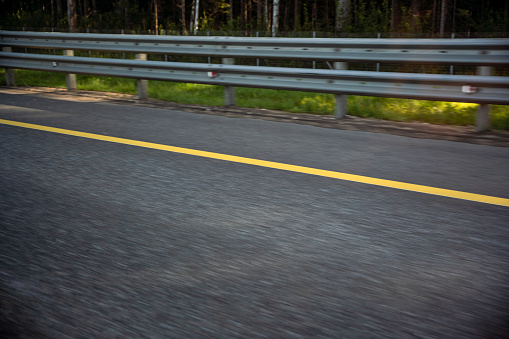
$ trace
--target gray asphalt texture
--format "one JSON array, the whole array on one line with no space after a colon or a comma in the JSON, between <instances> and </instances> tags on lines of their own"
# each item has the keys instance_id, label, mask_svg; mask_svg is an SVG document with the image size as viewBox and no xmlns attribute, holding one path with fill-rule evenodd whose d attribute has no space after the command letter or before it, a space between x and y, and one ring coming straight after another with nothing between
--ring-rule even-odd
<instances>
[{"instance_id":1,"label":"gray asphalt texture","mask_svg":"<svg viewBox=\"0 0 509 339\"><path fill-rule=\"evenodd\" d=\"M9 126L0 123L0 338L509 338L509 208L308 175ZM509 199L509 148L331 129L253 119L241 119L131 106L58 100L32 95L11 94L0 92L0 118L74 130L273 161L501 197Z\"/></svg>"}]
</instances>

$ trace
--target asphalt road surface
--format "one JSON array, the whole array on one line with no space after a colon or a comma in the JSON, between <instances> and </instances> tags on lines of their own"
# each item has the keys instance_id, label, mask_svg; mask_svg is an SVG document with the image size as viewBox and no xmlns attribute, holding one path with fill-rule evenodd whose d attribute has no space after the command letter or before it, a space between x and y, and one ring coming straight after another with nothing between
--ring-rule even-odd
<instances>
[{"instance_id":1,"label":"asphalt road surface","mask_svg":"<svg viewBox=\"0 0 509 339\"><path fill-rule=\"evenodd\" d=\"M509 206L462 199L464 192L509 199L509 148L332 129L251 119L234 118L98 102L76 102L1 90L0 95L0 119L230 155L446 189L461 193L459 199L248 164L33 129L0 123L0 338L363 338L509 338Z\"/></svg>"}]
</instances>

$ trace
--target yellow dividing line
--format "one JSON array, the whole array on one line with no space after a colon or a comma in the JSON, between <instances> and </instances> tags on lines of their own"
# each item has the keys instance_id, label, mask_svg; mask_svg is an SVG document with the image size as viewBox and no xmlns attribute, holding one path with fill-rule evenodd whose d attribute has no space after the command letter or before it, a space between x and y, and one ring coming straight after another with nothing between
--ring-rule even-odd
<instances>
[{"instance_id":1,"label":"yellow dividing line","mask_svg":"<svg viewBox=\"0 0 509 339\"><path fill-rule=\"evenodd\" d=\"M38 130L92 139L159 150L203 157L276 169L320 176L337 179L404 190L447 197L484 203L509 207L509 199L471 193L433 187L375 178L307 167L249 158L191 149L146 142L70 130L14 121L0 119L1 124L9 125Z\"/></svg>"}]
</instances>

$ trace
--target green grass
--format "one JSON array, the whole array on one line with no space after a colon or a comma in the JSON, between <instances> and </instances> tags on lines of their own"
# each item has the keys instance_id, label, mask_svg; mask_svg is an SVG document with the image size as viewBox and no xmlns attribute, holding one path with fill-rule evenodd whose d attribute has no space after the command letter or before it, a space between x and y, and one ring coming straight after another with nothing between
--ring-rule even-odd
<instances>
[{"instance_id":1,"label":"green grass","mask_svg":"<svg viewBox=\"0 0 509 339\"><path fill-rule=\"evenodd\" d=\"M120 93L135 94L137 93L136 80L130 79L115 78L105 77L97 77L86 75L77 75L77 81L78 89L83 90L94 91L115 92Z\"/></svg>"},{"instance_id":2,"label":"green grass","mask_svg":"<svg viewBox=\"0 0 509 339\"><path fill-rule=\"evenodd\" d=\"M416 100L369 97L348 96L348 114L357 116L396 121L418 121L436 124L467 125L474 125L477 105L473 104ZM274 90L250 88L236 88L237 106L256 108L261 108L286 111L296 113L333 114L334 106L334 95L328 94ZM183 83L176 83L156 81L149 81L149 97L184 104L193 104L213 106L223 106L223 87L217 86ZM100 91L136 94L136 80L128 79L77 75L78 89L94 91ZM65 88L65 74L22 70L15 70L16 84L20 86L39 86ZM492 105L492 128L503 130L509 130L509 106ZM5 85L5 71L0 69L0 85Z\"/></svg>"},{"instance_id":3,"label":"green grass","mask_svg":"<svg viewBox=\"0 0 509 339\"><path fill-rule=\"evenodd\" d=\"M40 86L48 87L65 88L66 86L65 79L65 75L61 73L46 72L42 72L22 70L15 70L15 81L17 86L31 86L35 87ZM0 69L0 85L6 85L5 73L5 69Z\"/></svg>"},{"instance_id":4,"label":"green grass","mask_svg":"<svg viewBox=\"0 0 509 339\"><path fill-rule=\"evenodd\" d=\"M220 86L216 86L186 83L176 83L156 81L149 81L149 97L152 98L174 102L184 104L192 104L212 106L219 106L223 105L223 88Z\"/></svg>"}]
</instances>

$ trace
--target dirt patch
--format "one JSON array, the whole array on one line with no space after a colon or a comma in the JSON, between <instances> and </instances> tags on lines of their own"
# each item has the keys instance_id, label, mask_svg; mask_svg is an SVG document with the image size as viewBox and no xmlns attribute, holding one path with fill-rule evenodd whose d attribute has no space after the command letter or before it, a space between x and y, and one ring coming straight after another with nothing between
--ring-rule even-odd
<instances>
[{"instance_id":1,"label":"dirt patch","mask_svg":"<svg viewBox=\"0 0 509 339\"><path fill-rule=\"evenodd\" d=\"M308 114L300 114L264 109L236 107L222 107L178 104L154 99L139 99L134 95L105 92L85 91L69 91L59 88L33 87L1 87L0 92L9 93L39 95L50 98L80 102L109 102L124 105L132 105L182 111L193 113L215 115L237 118L252 118L275 121L303 124L336 129L390 134L418 138L446 140L460 142L503 147L509 147L509 132L496 130L480 133L476 132L474 126L462 126L438 125L419 122L396 122L351 116L338 120L331 116Z\"/></svg>"}]
</instances>

